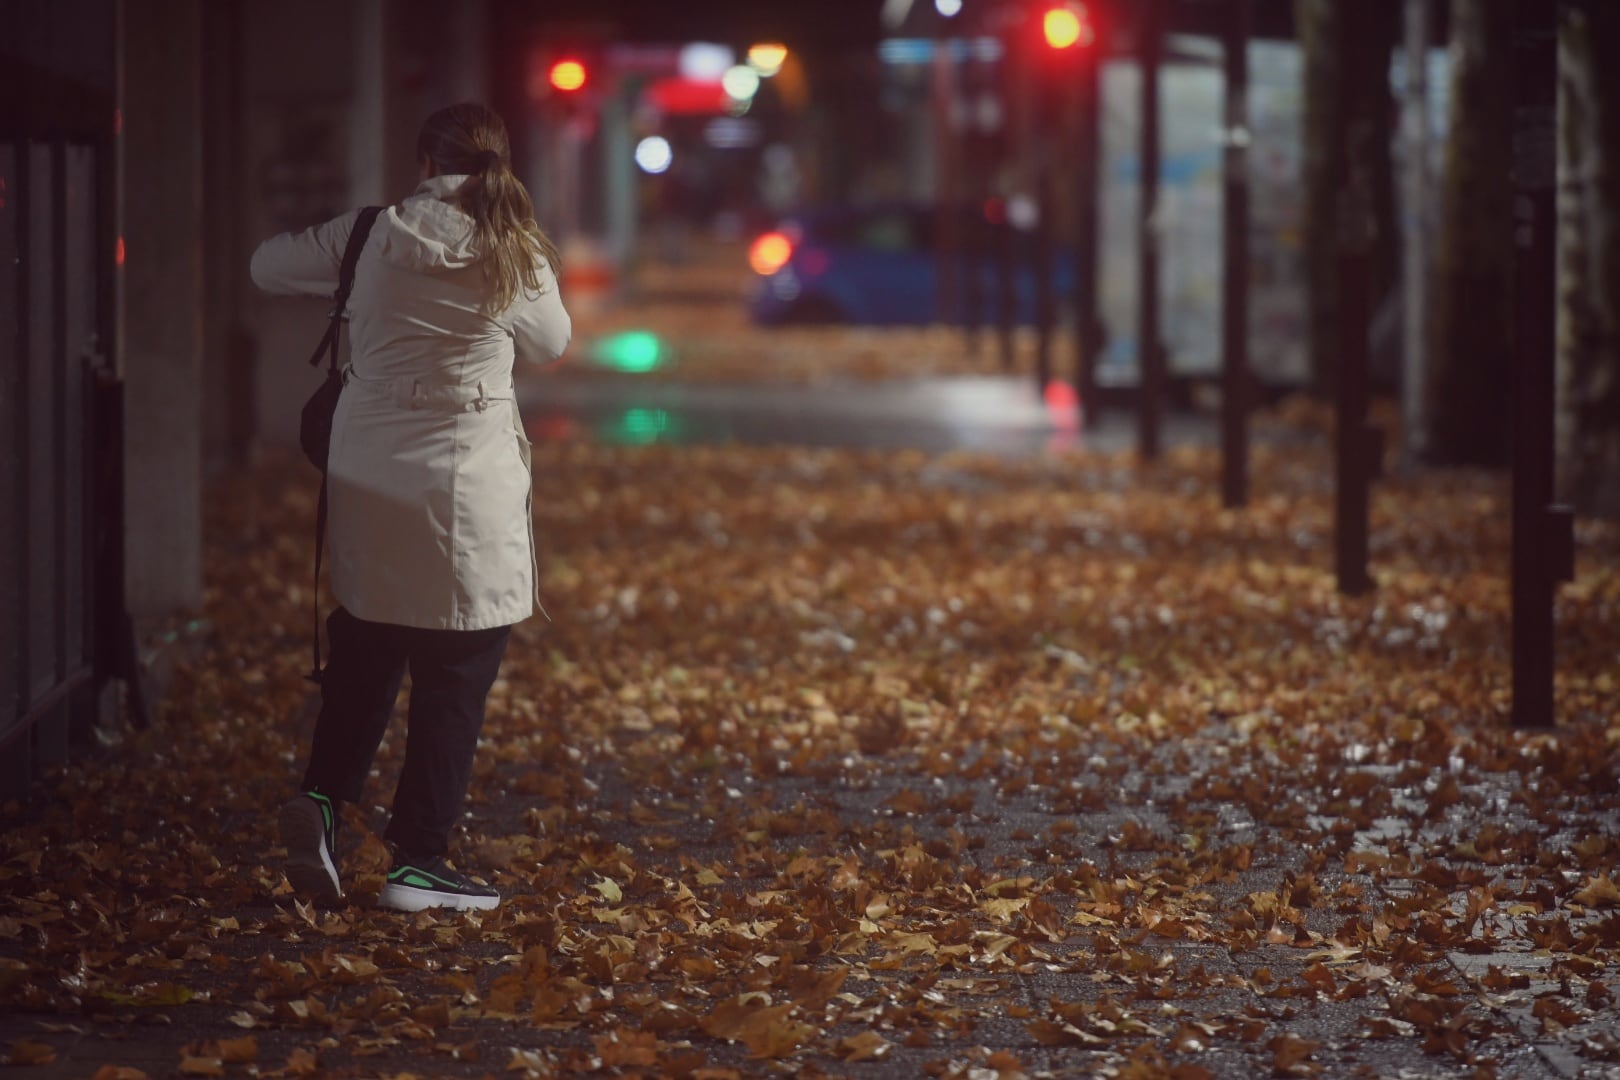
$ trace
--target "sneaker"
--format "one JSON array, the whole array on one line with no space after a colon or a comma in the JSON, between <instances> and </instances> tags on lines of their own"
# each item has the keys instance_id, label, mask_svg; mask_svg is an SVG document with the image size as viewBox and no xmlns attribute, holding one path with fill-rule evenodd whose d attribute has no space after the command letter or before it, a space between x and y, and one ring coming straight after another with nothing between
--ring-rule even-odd
<instances>
[{"instance_id":1,"label":"sneaker","mask_svg":"<svg viewBox=\"0 0 1620 1080\"><path fill-rule=\"evenodd\" d=\"M477 882L456 870L442 857L420 858L401 855L388 875L378 901L381 907L399 911L414 912L429 908L447 908L457 910L488 910L499 906L499 895L495 889Z\"/></svg>"},{"instance_id":2,"label":"sneaker","mask_svg":"<svg viewBox=\"0 0 1620 1080\"><path fill-rule=\"evenodd\" d=\"M330 902L337 902L343 896L336 865L337 808L329 798L315 792L305 792L281 807L278 819L281 840L287 851L285 876L296 891Z\"/></svg>"}]
</instances>

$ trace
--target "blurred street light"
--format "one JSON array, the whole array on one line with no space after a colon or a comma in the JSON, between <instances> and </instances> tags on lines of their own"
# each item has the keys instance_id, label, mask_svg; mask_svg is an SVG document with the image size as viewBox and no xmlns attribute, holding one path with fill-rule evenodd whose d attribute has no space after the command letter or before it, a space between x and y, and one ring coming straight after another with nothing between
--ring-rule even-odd
<instances>
[{"instance_id":1,"label":"blurred street light","mask_svg":"<svg viewBox=\"0 0 1620 1080\"><path fill-rule=\"evenodd\" d=\"M1095 31L1089 20L1089 13L1083 5L1076 3L1061 3L1048 8L1042 18L1042 28L1046 44L1052 49L1065 50L1075 46L1090 47L1095 41Z\"/></svg>"},{"instance_id":2,"label":"blurred street light","mask_svg":"<svg viewBox=\"0 0 1620 1080\"><path fill-rule=\"evenodd\" d=\"M722 87L732 99L740 103L750 102L758 91L760 84L760 75L752 67L737 65L727 70L721 79Z\"/></svg>"},{"instance_id":3,"label":"blurred street light","mask_svg":"<svg viewBox=\"0 0 1620 1080\"><path fill-rule=\"evenodd\" d=\"M644 172L655 175L660 174L668 170L672 162L673 154L669 142L661 136L653 135L642 139L635 148L634 157L637 164Z\"/></svg>"},{"instance_id":4,"label":"blurred street light","mask_svg":"<svg viewBox=\"0 0 1620 1080\"><path fill-rule=\"evenodd\" d=\"M962 9L962 0L935 0L936 11L945 18L951 18L959 14Z\"/></svg>"},{"instance_id":5,"label":"blurred street light","mask_svg":"<svg viewBox=\"0 0 1620 1080\"><path fill-rule=\"evenodd\" d=\"M582 89L587 81L587 70L582 62L574 59L565 59L553 63L549 71L548 80L553 89L567 93L571 93Z\"/></svg>"},{"instance_id":6,"label":"blurred street light","mask_svg":"<svg viewBox=\"0 0 1620 1080\"><path fill-rule=\"evenodd\" d=\"M1008 197L1004 204L1004 211L1007 223L1017 230L1026 232L1033 231L1039 223L1040 211L1037 201L1026 193L1015 193Z\"/></svg>"},{"instance_id":7,"label":"blurred street light","mask_svg":"<svg viewBox=\"0 0 1620 1080\"><path fill-rule=\"evenodd\" d=\"M749 255L749 262L752 269L762 276L770 276L787 264L792 255L793 249L792 239L780 232L769 232L756 239L751 248Z\"/></svg>"},{"instance_id":8,"label":"blurred street light","mask_svg":"<svg viewBox=\"0 0 1620 1080\"><path fill-rule=\"evenodd\" d=\"M747 59L749 66L763 78L769 78L779 73L787 57L787 48L779 43L761 43L753 46L748 50Z\"/></svg>"},{"instance_id":9,"label":"blurred street light","mask_svg":"<svg viewBox=\"0 0 1620 1080\"><path fill-rule=\"evenodd\" d=\"M711 82L719 80L735 63L735 52L728 46L713 43L698 42L685 45L680 50L677 62L678 72L683 79L699 82Z\"/></svg>"},{"instance_id":10,"label":"blurred street light","mask_svg":"<svg viewBox=\"0 0 1620 1080\"><path fill-rule=\"evenodd\" d=\"M591 351L591 358L597 364L627 373L644 373L652 371L661 366L666 358L661 340L653 333L642 330L631 330L608 336L595 343Z\"/></svg>"}]
</instances>

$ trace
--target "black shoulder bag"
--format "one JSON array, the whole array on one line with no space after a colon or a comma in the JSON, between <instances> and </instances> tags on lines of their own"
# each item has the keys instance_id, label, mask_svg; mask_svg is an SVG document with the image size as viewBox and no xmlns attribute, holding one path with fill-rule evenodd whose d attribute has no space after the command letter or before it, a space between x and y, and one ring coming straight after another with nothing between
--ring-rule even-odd
<instances>
[{"instance_id":1,"label":"black shoulder bag","mask_svg":"<svg viewBox=\"0 0 1620 1080\"><path fill-rule=\"evenodd\" d=\"M338 365L339 345L342 321L353 285L358 258L381 208L372 206L361 209L345 247L329 325L310 361L310 366L318 366L324 353L328 360L328 370L322 384L306 401L301 413L300 442L305 456L321 471L322 477L317 506L315 560L312 600L312 629L313 667L307 678L319 684L323 676L320 651L319 598L320 574L327 518L327 469L334 415L343 386L343 377Z\"/></svg>"}]
</instances>

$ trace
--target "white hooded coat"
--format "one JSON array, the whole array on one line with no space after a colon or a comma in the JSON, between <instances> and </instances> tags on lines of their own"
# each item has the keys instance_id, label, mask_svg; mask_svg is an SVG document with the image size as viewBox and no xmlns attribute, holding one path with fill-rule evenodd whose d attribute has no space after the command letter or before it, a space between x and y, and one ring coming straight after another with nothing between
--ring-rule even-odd
<instances>
[{"instance_id":1,"label":"white hooded coat","mask_svg":"<svg viewBox=\"0 0 1620 1080\"><path fill-rule=\"evenodd\" d=\"M379 214L359 258L349 306L351 355L334 421L328 468L329 524L327 538L333 595L351 614L369 621L436 629L473 630L512 624L532 615L537 574L530 507L530 453L514 398L513 361L544 363L561 356L572 330L551 267L542 267L539 295L523 295L505 312L481 310L490 287L474 247L471 218L447 201L468 177L448 174L424 181L411 197ZM331 296L336 290L343 251L358 215L356 210L320 226L266 240L252 256L251 277L266 292Z\"/></svg>"}]
</instances>

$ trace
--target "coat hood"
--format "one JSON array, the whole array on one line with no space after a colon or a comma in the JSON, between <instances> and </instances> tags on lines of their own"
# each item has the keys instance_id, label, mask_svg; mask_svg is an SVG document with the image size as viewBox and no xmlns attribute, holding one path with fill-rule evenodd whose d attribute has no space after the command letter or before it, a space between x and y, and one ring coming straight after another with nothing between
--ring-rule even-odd
<instances>
[{"instance_id":1,"label":"coat hood","mask_svg":"<svg viewBox=\"0 0 1620 1080\"><path fill-rule=\"evenodd\" d=\"M376 230L381 241L379 253L385 261L409 270L424 271L458 269L473 265L480 256L474 245L474 224L471 217L446 200L453 197L468 177L464 175L441 175L423 181L410 197L386 210L378 219Z\"/></svg>"}]
</instances>

